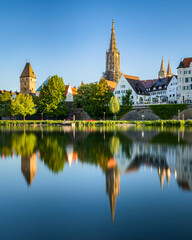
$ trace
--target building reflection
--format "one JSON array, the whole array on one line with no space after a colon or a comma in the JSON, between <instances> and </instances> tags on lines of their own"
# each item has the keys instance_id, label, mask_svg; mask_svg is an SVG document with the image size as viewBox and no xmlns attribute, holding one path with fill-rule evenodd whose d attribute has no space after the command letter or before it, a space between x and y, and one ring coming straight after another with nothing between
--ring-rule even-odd
<instances>
[{"instance_id":1,"label":"building reflection","mask_svg":"<svg viewBox=\"0 0 192 240\"><path fill-rule=\"evenodd\" d=\"M32 183L36 174L37 168L37 154L35 153L30 156L22 156L21 159L21 171L28 185L32 185Z\"/></svg>"},{"instance_id":2,"label":"building reflection","mask_svg":"<svg viewBox=\"0 0 192 240\"><path fill-rule=\"evenodd\" d=\"M119 196L120 190L120 172L116 164L116 162L114 158L110 158L108 164L107 169L105 173L106 175L106 192L109 196L110 206L111 212L112 222L114 222L115 213L116 201L118 194Z\"/></svg>"}]
</instances>

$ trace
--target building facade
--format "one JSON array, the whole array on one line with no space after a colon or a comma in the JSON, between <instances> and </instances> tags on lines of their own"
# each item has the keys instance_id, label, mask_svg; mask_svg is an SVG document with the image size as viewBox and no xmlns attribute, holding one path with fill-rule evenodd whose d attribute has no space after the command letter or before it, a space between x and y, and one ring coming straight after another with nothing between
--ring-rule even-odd
<instances>
[{"instance_id":1,"label":"building facade","mask_svg":"<svg viewBox=\"0 0 192 240\"><path fill-rule=\"evenodd\" d=\"M27 62L24 68L20 77L20 93L25 94L36 94L36 77L34 72L31 66L30 62Z\"/></svg>"},{"instance_id":2,"label":"building facade","mask_svg":"<svg viewBox=\"0 0 192 240\"><path fill-rule=\"evenodd\" d=\"M120 101L120 104L123 104L123 96L125 96L127 91L130 90L131 90L131 95L130 97L133 105L141 104L149 98L149 94L144 87L142 83L139 79L138 77L127 75L122 75L114 91L114 95L117 96Z\"/></svg>"},{"instance_id":3,"label":"building facade","mask_svg":"<svg viewBox=\"0 0 192 240\"><path fill-rule=\"evenodd\" d=\"M178 84L177 77L178 76L173 76L170 81L167 87L167 102L170 103L177 103L178 89L177 82Z\"/></svg>"},{"instance_id":4,"label":"building facade","mask_svg":"<svg viewBox=\"0 0 192 240\"><path fill-rule=\"evenodd\" d=\"M111 81L118 82L119 79L121 75L120 68L120 51L119 53L117 47L116 43L115 32L114 25L114 21L112 21L112 24L111 37L109 49L106 53L106 72L105 70L104 76L106 79L107 80Z\"/></svg>"},{"instance_id":5,"label":"building facade","mask_svg":"<svg viewBox=\"0 0 192 240\"><path fill-rule=\"evenodd\" d=\"M192 58L186 58L182 61L181 61L177 69L178 77L178 103L192 103Z\"/></svg>"}]
</instances>

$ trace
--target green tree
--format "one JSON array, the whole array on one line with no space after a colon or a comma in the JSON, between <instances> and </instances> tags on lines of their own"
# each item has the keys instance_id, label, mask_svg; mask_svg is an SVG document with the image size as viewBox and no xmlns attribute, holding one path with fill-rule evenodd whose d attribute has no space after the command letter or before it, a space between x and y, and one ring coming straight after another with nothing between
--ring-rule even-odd
<instances>
[{"instance_id":1,"label":"green tree","mask_svg":"<svg viewBox=\"0 0 192 240\"><path fill-rule=\"evenodd\" d=\"M127 89L126 95L122 97L122 101L123 105L132 106L131 96L132 92L130 89L128 91Z\"/></svg>"},{"instance_id":2,"label":"green tree","mask_svg":"<svg viewBox=\"0 0 192 240\"><path fill-rule=\"evenodd\" d=\"M12 99L11 106L11 111L12 115L22 115L24 120L25 120L26 115L32 115L36 113L35 104L34 104L32 96L28 94L27 95L23 94L19 93L13 101Z\"/></svg>"},{"instance_id":3,"label":"green tree","mask_svg":"<svg viewBox=\"0 0 192 240\"><path fill-rule=\"evenodd\" d=\"M117 96L114 97L113 95L110 100L109 106L110 112L114 114L116 117L116 115L120 110L120 103L118 98L117 97Z\"/></svg>"},{"instance_id":4,"label":"green tree","mask_svg":"<svg viewBox=\"0 0 192 240\"><path fill-rule=\"evenodd\" d=\"M91 117L95 118L99 118L104 115L103 114L104 112L109 113L108 105L111 97L113 94L110 90L105 79L101 79L99 83L91 83L87 85L81 85L79 89L78 88L78 93L74 98L74 103L75 107L82 107Z\"/></svg>"},{"instance_id":5,"label":"green tree","mask_svg":"<svg viewBox=\"0 0 192 240\"><path fill-rule=\"evenodd\" d=\"M0 97L0 115L3 116L9 116L10 118L11 114L11 96L10 92L4 92Z\"/></svg>"},{"instance_id":6,"label":"green tree","mask_svg":"<svg viewBox=\"0 0 192 240\"><path fill-rule=\"evenodd\" d=\"M66 115L68 111L65 101L65 86L62 78L55 75L49 79L47 84L43 86L40 93L40 97L39 101L38 106L39 111L44 114L53 115L57 117L61 115Z\"/></svg>"}]
</instances>

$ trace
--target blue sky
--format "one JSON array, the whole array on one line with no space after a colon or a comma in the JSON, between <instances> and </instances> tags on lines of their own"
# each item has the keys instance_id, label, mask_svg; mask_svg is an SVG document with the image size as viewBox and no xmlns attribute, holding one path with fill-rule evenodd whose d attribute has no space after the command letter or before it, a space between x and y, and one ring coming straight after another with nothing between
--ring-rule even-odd
<instances>
[{"instance_id":1,"label":"blue sky","mask_svg":"<svg viewBox=\"0 0 192 240\"><path fill-rule=\"evenodd\" d=\"M110 1L104 0L90 1L92 0L48 1L39 0L27 1L22 1L0 0L0 89L13 90L19 90L20 86L19 81L19 77L25 65L26 59L30 59L32 66L37 78L37 88L50 75L58 74L63 77L64 83L79 86L82 80L87 83L94 81L98 81L105 69L105 55L109 45L112 21L113 18L115 22L115 30L118 50L121 52L121 71L126 74L139 76L142 79L149 79L156 78L159 70L162 56L164 56L166 68L170 57L173 72L176 73L176 69L181 58L192 56L192 19L191 15L192 11L192 1L188 0L160 0L142 0L132 1L126 0Z\"/></svg>"}]
</instances>

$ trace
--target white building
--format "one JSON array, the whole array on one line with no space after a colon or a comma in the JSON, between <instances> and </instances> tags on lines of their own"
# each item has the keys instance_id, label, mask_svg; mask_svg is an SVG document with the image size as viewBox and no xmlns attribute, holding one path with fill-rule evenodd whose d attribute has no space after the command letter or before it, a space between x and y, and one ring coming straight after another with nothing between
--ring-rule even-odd
<instances>
[{"instance_id":1,"label":"white building","mask_svg":"<svg viewBox=\"0 0 192 240\"><path fill-rule=\"evenodd\" d=\"M65 101L68 102L73 102L73 96L76 95L77 95L77 88L72 88L70 85L70 84L66 86L65 87L65 94L66 98Z\"/></svg>"},{"instance_id":2,"label":"white building","mask_svg":"<svg viewBox=\"0 0 192 240\"><path fill-rule=\"evenodd\" d=\"M170 103L177 103L178 85L177 87L178 82L177 80L177 76L173 76L170 81L167 87L167 102Z\"/></svg>"},{"instance_id":3,"label":"white building","mask_svg":"<svg viewBox=\"0 0 192 240\"><path fill-rule=\"evenodd\" d=\"M149 94L146 90L142 83L139 79L138 77L126 75L122 75L114 91L114 95L117 96L120 101L120 105L121 104L123 103L122 99L124 95L125 96L127 91L130 90L132 91L131 96L131 100L133 105L142 104L146 101L150 100L149 99Z\"/></svg>"},{"instance_id":4,"label":"white building","mask_svg":"<svg viewBox=\"0 0 192 240\"><path fill-rule=\"evenodd\" d=\"M178 79L178 103L192 103L192 58L185 58L184 60L180 62L178 69L177 67Z\"/></svg>"}]
</instances>

